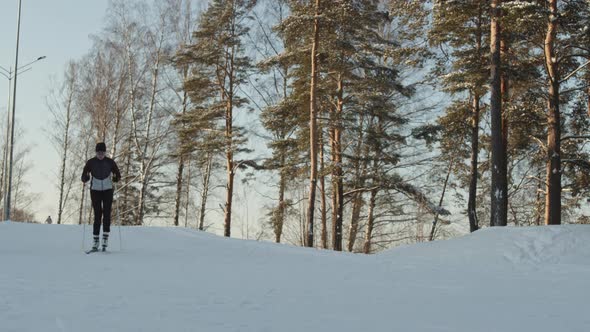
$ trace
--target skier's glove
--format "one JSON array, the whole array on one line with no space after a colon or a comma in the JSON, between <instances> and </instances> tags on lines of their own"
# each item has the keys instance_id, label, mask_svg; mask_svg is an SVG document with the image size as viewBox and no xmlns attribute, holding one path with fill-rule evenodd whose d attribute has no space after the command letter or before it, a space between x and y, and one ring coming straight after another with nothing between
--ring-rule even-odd
<instances>
[{"instance_id":1,"label":"skier's glove","mask_svg":"<svg viewBox=\"0 0 590 332\"><path fill-rule=\"evenodd\" d=\"M118 180L120 180L118 176L114 175L113 174L112 181L116 183L120 181Z\"/></svg>"},{"instance_id":2,"label":"skier's glove","mask_svg":"<svg viewBox=\"0 0 590 332\"><path fill-rule=\"evenodd\" d=\"M83 174L81 178L82 182L84 182L85 183L90 180L90 176L86 174L84 176Z\"/></svg>"}]
</instances>

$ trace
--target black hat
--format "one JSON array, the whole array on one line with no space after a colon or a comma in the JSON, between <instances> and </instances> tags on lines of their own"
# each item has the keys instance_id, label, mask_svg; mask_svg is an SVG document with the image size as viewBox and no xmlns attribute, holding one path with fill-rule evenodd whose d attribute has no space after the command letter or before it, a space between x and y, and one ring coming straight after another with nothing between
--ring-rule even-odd
<instances>
[{"instance_id":1,"label":"black hat","mask_svg":"<svg viewBox=\"0 0 590 332\"><path fill-rule=\"evenodd\" d=\"M96 144L96 152L103 151L101 152L106 152L106 144L103 142L101 142Z\"/></svg>"}]
</instances>

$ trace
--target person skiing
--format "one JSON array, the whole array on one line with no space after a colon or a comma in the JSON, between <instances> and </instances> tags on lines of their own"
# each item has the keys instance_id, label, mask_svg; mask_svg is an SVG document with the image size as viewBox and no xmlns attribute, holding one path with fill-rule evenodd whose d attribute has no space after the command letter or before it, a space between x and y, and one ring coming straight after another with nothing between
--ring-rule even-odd
<instances>
[{"instance_id":1,"label":"person skiing","mask_svg":"<svg viewBox=\"0 0 590 332\"><path fill-rule=\"evenodd\" d=\"M91 180L90 185L90 191L92 204L94 212L93 237L94 243L91 251L98 251L99 243L101 220L103 227L103 237L102 250L105 251L108 245L108 239L110 230L111 216L111 210L113 199L113 182L118 182L121 177L118 167L113 159L106 157L106 145L104 142L96 143L96 156L87 161L83 169L81 180L85 183Z\"/></svg>"}]
</instances>

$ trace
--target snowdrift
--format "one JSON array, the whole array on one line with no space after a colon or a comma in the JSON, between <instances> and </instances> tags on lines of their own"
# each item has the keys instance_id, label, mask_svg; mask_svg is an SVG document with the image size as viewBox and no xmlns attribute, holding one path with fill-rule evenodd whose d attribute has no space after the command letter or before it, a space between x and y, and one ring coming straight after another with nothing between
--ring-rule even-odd
<instances>
[{"instance_id":1,"label":"snowdrift","mask_svg":"<svg viewBox=\"0 0 590 332\"><path fill-rule=\"evenodd\" d=\"M82 226L0 223L0 331L85 331L201 331L205 332L228 331L334 331L504 331L590 331L587 305L590 293L590 226L485 229L458 239L402 247L376 255L367 256L224 238L183 228L158 228L138 227L122 229L123 248L119 248L118 229L114 228L110 240L111 252L86 255L82 251ZM86 246L89 246L90 230L86 227Z\"/></svg>"}]
</instances>

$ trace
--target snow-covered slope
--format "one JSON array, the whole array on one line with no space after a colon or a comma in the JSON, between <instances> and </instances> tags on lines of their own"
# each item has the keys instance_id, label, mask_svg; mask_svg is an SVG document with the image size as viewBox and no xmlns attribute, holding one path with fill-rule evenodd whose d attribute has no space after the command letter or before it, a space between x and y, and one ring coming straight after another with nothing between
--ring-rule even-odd
<instances>
[{"instance_id":1,"label":"snow-covered slope","mask_svg":"<svg viewBox=\"0 0 590 332\"><path fill-rule=\"evenodd\" d=\"M302 331L456 331L536 331L590 331L590 318L587 314L590 298L590 227L578 226L485 229L459 239L404 247L373 256L342 254L319 250L222 238L182 228L123 228L123 250L119 251L118 229L113 229L111 241L112 252L86 255L81 250L82 226L71 226L0 223L0 331L73 331L77 332L132 331L275 331L279 332Z\"/></svg>"}]
</instances>

